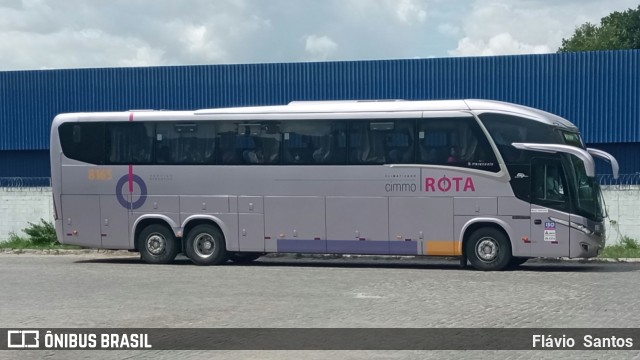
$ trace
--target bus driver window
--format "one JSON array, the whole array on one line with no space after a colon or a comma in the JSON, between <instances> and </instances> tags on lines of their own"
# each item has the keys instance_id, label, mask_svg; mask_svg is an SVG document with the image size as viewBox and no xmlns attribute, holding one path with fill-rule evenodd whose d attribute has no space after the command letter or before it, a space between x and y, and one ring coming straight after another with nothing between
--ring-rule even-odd
<instances>
[{"instance_id":1,"label":"bus driver window","mask_svg":"<svg viewBox=\"0 0 640 360\"><path fill-rule=\"evenodd\" d=\"M545 200L563 202L565 201L565 194L562 181L561 172L558 168L559 164L535 164L534 191L535 197L540 200Z\"/></svg>"}]
</instances>

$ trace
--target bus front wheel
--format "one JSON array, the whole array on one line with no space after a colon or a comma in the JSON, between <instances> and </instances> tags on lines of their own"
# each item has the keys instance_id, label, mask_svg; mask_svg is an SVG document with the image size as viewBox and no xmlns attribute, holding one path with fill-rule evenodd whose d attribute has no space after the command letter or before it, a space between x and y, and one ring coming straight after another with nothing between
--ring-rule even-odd
<instances>
[{"instance_id":1,"label":"bus front wheel","mask_svg":"<svg viewBox=\"0 0 640 360\"><path fill-rule=\"evenodd\" d=\"M472 266L478 270L489 271L493 271L502 270L510 264L512 258L511 249L511 245L507 237L498 229L488 227L486 228L481 228L473 232L466 243L465 250L466 255Z\"/></svg>"},{"instance_id":2,"label":"bus front wheel","mask_svg":"<svg viewBox=\"0 0 640 360\"><path fill-rule=\"evenodd\" d=\"M226 247L224 237L217 227L207 224L202 224L194 227L187 235L185 246L186 255L197 265L215 265L224 263L227 259Z\"/></svg>"},{"instance_id":3,"label":"bus front wheel","mask_svg":"<svg viewBox=\"0 0 640 360\"><path fill-rule=\"evenodd\" d=\"M164 225L158 224L152 224L145 227L140 233L137 240L138 242L138 249L141 255L142 260L151 264L167 264L173 262L179 251L178 243L172 231Z\"/></svg>"}]
</instances>

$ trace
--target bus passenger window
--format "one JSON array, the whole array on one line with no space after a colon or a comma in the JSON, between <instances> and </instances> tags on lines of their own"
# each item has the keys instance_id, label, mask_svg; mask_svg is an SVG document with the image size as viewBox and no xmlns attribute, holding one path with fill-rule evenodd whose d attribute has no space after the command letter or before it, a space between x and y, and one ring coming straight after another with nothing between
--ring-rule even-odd
<instances>
[{"instance_id":1,"label":"bus passenger window","mask_svg":"<svg viewBox=\"0 0 640 360\"><path fill-rule=\"evenodd\" d=\"M309 154L308 154L310 145L309 141L308 136L303 135L293 132L284 132L286 146L284 153L285 159L285 163L292 164L303 164L309 162Z\"/></svg>"},{"instance_id":2,"label":"bus passenger window","mask_svg":"<svg viewBox=\"0 0 640 360\"><path fill-rule=\"evenodd\" d=\"M333 135L329 134L324 136L317 141L317 147L313 150L312 156L314 163L319 164L325 163L329 161L331 157L332 153L332 147L334 143Z\"/></svg>"},{"instance_id":3,"label":"bus passenger window","mask_svg":"<svg viewBox=\"0 0 640 360\"><path fill-rule=\"evenodd\" d=\"M375 164L398 163L412 163L414 159L413 143L413 139L415 120L401 120L389 119L391 120L369 122L365 121L355 121L351 122L350 139L350 162L353 164Z\"/></svg>"},{"instance_id":4,"label":"bus passenger window","mask_svg":"<svg viewBox=\"0 0 640 360\"><path fill-rule=\"evenodd\" d=\"M107 160L109 164L150 164L153 146L155 129L155 124L148 122L115 122L106 124L106 146Z\"/></svg>"},{"instance_id":5,"label":"bus passenger window","mask_svg":"<svg viewBox=\"0 0 640 360\"><path fill-rule=\"evenodd\" d=\"M411 136L413 133L413 122L410 123L398 122L395 127L394 132L387 135L386 145L388 153L387 156L388 163L404 164L413 163L414 159L413 140Z\"/></svg>"},{"instance_id":6,"label":"bus passenger window","mask_svg":"<svg viewBox=\"0 0 640 360\"><path fill-rule=\"evenodd\" d=\"M156 155L156 159L157 163L164 164L169 164L173 163L173 160L170 147L167 145L162 145L157 151Z\"/></svg>"},{"instance_id":7,"label":"bus passenger window","mask_svg":"<svg viewBox=\"0 0 640 360\"><path fill-rule=\"evenodd\" d=\"M59 131L59 137L63 153L68 158L92 164L104 164L105 128L104 123L92 122L82 122L78 123L65 123L60 126Z\"/></svg>"},{"instance_id":8,"label":"bus passenger window","mask_svg":"<svg viewBox=\"0 0 640 360\"><path fill-rule=\"evenodd\" d=\"M383 130L375 130L375 122L361 121L351 121L350 152L350 157L351 163L356 164L370 165L375 164L384 164L386 161L385 142Z\"/></svg>"},{"instance_id":9,"label":"bus passenger window","mask_svg":"<svg viewBox=\"0 0 640 360\"><path fill-rule=\"evenodd\" d=\"M267 122L253 123L222 122L219 126L220 135L218 141L218 148L221 155L221 163L231 165L277 164L280 162L280 141L281 135L279 129L279 123L271 121Z\"/></svg>"},{"instance_id":10,"label":"bus passenger window","mask_svg":"<svg viewBox=\"0 0 640 360\"><path fill-rule=\"evenodd\" d=\"M256 151L256 145L254 139L250 136L242 134L244 135L238 135L236 138L235 146L241 157L242 163L247 164L257 164L258 162ZM256 156L252 156L253 153Z\"/></svg>"},{"instance_id":11,"label":"bus passenger window","mask_svg":"<svg viewBox=\"0 0 640 360\"><path fill-rule=\"evenodd\" d=\"M260 139L260 145L259 151L262 155L262 163L267 164L279 164L280 140L280 134L264 134Z\"/></svg>"},{"instance_id":12,"label":"bus passenger window","mask_svg":"<svg viewBox=\"0 0 640 360\"><path fill-rule=\"evenodd\" d=\"M345 136L346 122L336 121L308 121L289 121L281 124L283 137L282 148L283 164L290 165L325 165L342 164L346 163L345 158L346 145Z\"/></svg>"},{"instance_id":13,"label":"bus passenger window","mask_svg":"<svg viewBox=\"0 0 640 360\"><path fill-rule=\"evenodd\" d=\"M264 161L264 155L260 149L253 149L251 150L244 150L243 153L243 158L246 164L262 164Z\"/></svg>"},{"instance_id":14,"label":"bus passenger window","mask_svg":"<svg viewBox=\"0 0 640 360\"><path fill-rule=\"evenodd\" d=\"M206 121L198 122L192 122L173 121L169 122L158 122L156 127L155 154L156 163L163 164L189 165L210 164L215 164L215 144L216 138L215 125L211 122Z\"/></svg>"},{"instance_id":15,"label":"bus passenger window","mask_svg":"<svg viewBox=\"0 0 640 360\"><path fill-rule=\"evenodd\" d=\"M446 163L448 153L447 149L450 142L447 138L451 137L444 131L432 130L434 131L420 131L418 135L420 140L420 162L430 164L442 164Z\"/></svg>"},{"instance_id":16,"label":"bus passenger window","mask_svg":"<svg viewBox=\"0 0 640 360\"><path fill-rule=\"evenodd\" d=\"M494 172L498 172L500 168L494 153L486 137L475 119L471 117L464 117L460 118L426 118L420 121L418 129L419 146L419 162L425 164L444 165L471 168Z\"/></svg>"},{"instance_id":17,"label":"bus passenger window","mask_svg":"<svg viewBox=\"0 0 640 360\"><path fill-rule=\"evenodd\" d=\"M460 159L458 156L458 154L457 147L453 146L450 149L449 158L448 156L447 163L451 164L456 163L460 161Z\"/></svg>"},{"instance_id":18,"label":"bus passenger window","mask_svg":"<svg viewBox=\"0 0 640 360\"><path fill-rule=\"evenodd\" d=\"M238 153L236 143L236 132L233 128L233 124L221 123L219 127L219 130L216 142L216 152L219 157L219 162L224 165L234 165L240 163L240 156Z\"/></svg>"}]
</instances>

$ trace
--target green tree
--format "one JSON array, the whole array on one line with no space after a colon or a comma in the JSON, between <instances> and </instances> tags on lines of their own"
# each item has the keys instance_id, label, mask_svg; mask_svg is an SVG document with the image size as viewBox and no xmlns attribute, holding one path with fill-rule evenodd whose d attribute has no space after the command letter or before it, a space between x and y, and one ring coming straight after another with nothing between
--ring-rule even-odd
<instances>
[{"instance_id":1,"label":"green tree","mask_svg":"<svg viewBox=\"0 0 640 360\"><path fill-rule=\"evenodd\" d=\"M573 35L568 39L562 39L562 45L557 52L591 51L602 50L640 49L640 4L637 9L629 9L623 12L614 12L607 16L602 18L599 26L588 22L577 27Z\"/></svg>"}]
</instances>

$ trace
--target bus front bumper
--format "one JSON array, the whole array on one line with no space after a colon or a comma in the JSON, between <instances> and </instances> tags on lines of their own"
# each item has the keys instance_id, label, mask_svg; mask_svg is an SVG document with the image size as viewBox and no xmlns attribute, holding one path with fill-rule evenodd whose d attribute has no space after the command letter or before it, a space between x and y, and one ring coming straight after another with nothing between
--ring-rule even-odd
<instances>
[{"instance_id":1,"label":"bus front bumper","mask_svg":"<svg viewBox=\"0 0 640 360\"><path fill-rule=\"evenodd\" d=\"M598 256L604 248L606 235L603 225L600 223L597 227L592 224L588 227L592 229L594 228L599 231L579 231L573 228L571 229L570 252L569 258L590 258Z\"/></svg>"}]
</instances>

